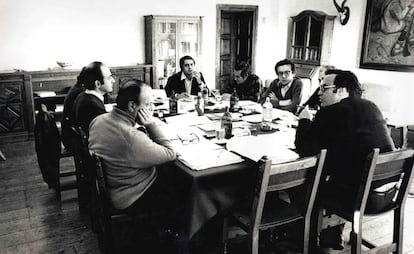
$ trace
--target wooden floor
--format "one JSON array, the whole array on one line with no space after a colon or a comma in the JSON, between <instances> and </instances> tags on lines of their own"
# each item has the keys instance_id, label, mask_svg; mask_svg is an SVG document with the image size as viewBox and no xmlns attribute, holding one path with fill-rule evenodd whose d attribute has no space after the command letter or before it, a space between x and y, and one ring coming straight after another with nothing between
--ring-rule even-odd
<instances>
[{"instance_id":1,"label":"wooden floor","mask_svg":"<svg viewBox=\"0 0 414 254\"><path fill-rule=\"evenodd\" d=\"M98 248L97 236L91 231L89 218L85 215L80 215L78 209L76 191L69 191L63 192L61 204L56 200L54 190L47 187L43 180L38 166L34 148L34 140L4 144L0 144L0 148L7 160L0 160L0 254L11 253L101 253ZM391 213L379 219L368 219L364 225L364 234L372 241L378 243L386 241L391 238L391 230L390 223L392 219ZM406 220L404 230L405 235L404 244L404 253L414 254L414 197L407 200L405 215ZM62 168L73 168L73 161L65 158L62 162ZM327 253L349 253L349 248L345 251L323 250Z\"/></svg>"}]
</instances>

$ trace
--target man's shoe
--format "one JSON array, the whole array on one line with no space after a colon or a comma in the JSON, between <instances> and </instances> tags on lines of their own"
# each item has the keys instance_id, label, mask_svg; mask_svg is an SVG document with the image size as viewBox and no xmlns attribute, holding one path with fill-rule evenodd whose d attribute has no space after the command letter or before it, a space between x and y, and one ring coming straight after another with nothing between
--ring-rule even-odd
<instances>
[{"instance_id":1,"label":"man's shoe","mask_svg":"<svg viewBox=\"0 0 414 254\"><path fill-rule=\"evenodd\" d=\"M328 227L328 228L321 231L319 238L319 246L322 248L331 248L335 250L343 250L344 248L344 239L342 233L345 224L341 224L333 227Z\"/></svg>"}]
</instances>

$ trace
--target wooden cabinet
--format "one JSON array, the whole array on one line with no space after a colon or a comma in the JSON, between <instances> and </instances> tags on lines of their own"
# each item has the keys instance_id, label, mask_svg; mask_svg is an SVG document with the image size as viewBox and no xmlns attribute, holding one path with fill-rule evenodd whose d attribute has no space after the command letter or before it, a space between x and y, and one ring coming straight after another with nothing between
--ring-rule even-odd
<instances>
[{"instance_id":1,"label":"wooden cabinet","mask_svg":"<svg viewBox=\"0 0 414 254\"><path fill-rule=\"evenodd\" d=\"M296 16L292 17L289 24L289 35L287 53L287 57L294 62L313 65L324 65L329 64L333 29L335 16L331 16L319 11L304 10Z\"/></svg>"},{"instance_id":2,"label":"wooden cabinet","mask_svg":"<svg viewBox=\"0 0 414 254\"><path fill-rule=\"evenodd\" d=\"M202 17L178 16L164 16L150 15L145 17L145 50L146 62L153 64L152 78L153 76L153 88L159 88L165 85L168 77L177 72L180 71L179 60L183 55L190 55L196 60L196 69L200 69L201 49Z\"/></svg>"}]
</instances>

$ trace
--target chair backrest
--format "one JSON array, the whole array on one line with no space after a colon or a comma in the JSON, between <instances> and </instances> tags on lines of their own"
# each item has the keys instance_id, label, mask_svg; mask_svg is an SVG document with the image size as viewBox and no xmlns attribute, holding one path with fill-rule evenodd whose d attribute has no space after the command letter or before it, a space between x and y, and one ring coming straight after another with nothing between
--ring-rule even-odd
<instances>
[{"instance_id":1,"label":"chair backrest","mask_svg":"<svg viewBox=\"0 0 414 254\"><path fill-rule=\"evenodd\" d=\"M395 179L400 179L401 181L396 199L382 211L378 211L378 212L388 211L395 208L404 206L412 179L414 163L414 149L399 150L380 154L378 148L374 148L368 157L367 161L367 165L362 175L361 182L357 195L356 201L354 205L354 211L360 211L361 213L365 213L365 209L372 185L373 182L378 181L384 182L384 183L392 181Z\"/></svg>"},{"instance_id":2,"label":"chair backrest","mask_svg":"<svg viewBox=\"0 0 414 254\"><path fill-rule=\"evenodd\" d=\"M309 190L306 192L305 203L305 209L304 214L310 214L314 203L326 155L326 149L320 151L320 155L303 158L295 161L272 165L272 162L264 155L259 162L259 167L258 176L255 188L252 207L252 216L253 222L251 226L257 229L260 224L267 192L270 192L283 190L302 185L309 182L308 187Z\"/></svg>"}]
</instances>

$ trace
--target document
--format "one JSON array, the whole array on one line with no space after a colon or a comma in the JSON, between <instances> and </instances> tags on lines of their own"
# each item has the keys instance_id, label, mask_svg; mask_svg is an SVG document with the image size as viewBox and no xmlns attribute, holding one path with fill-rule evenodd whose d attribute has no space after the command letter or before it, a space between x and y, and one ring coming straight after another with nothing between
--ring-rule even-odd
<instances>
[{"instance_id":1,"label":"document","mask_svg":"<svg viewBox=\"0 0 414 254\"><path fill-rule=\"evenodd\" d=\"M180 133L176 139L171 140L175 149L179 155L178 159L193 170L200 170L242 162L243 160L241 157L210 141L206 139L201 136L197 136L193 133L184 135Z\"/></svg>"},{"instance_id":2,"label":"document","mask_svg":"<svg viewBox=\"0 0 414 254\"><path fill-rule=\"evenodd\" d=\"M227 149L250 159L254 161L259 161L261 157L265 155L272 160L272 164L275 164L295 160L299 158L299 155L295 152L290 149L294 146L294 129L291 130L281 131L270 134L261 135L255 136L249 136L235 137L230 139L227 143Z\"/></svg>"}]
</instances>

